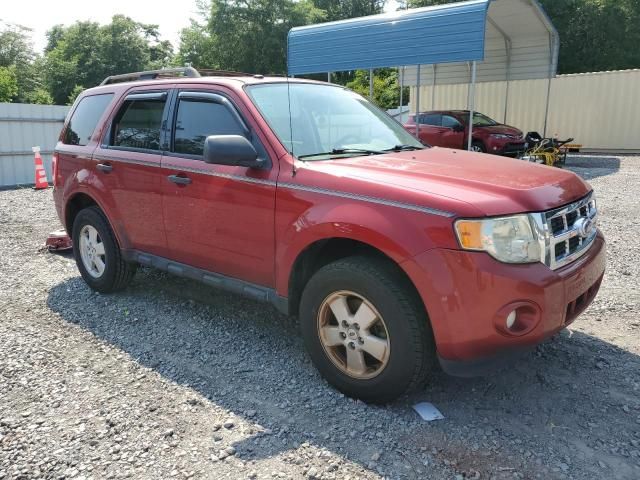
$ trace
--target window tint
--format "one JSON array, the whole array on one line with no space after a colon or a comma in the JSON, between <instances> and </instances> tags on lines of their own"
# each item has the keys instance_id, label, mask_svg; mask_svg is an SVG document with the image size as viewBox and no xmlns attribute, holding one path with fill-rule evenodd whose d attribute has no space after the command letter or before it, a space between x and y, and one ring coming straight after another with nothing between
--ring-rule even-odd
<instances>
[{"instance_id":1,"label":"window tint","mask_svg":"<svg viewBox=\"0 0 640 480\"><path fill-rule=\"evenodd\" d=\"M82 146L87 145L93 133L100 118L111 101L113 94L103 94L84 97L77 106L70 120L63 139L63 143L70 145L78 145Z\"/></svg>"},{"instance_id":2,"label":"window tint","mask_svg":"<svg viewBox=\"0 0 640 480\"><path fill-rule=\"evenodd\" d=\"M176 121L174 147L174 152L187 154L202 155L206 137L212 135L243 135L244 131L233 115L226 106L213 102L193 100L181 100L179 103Z\"/></svg>"},{"instance_id":3,"label":"window tint","mask_svg":"<svg viewBox=\"0 0 640 480\"><path fill-rule=\"evenodd\" d=\"M420 123L422 124L436 126L441 126L441 115L439 114L422 114L420 117Z\"/></svg>"},{"instance_id":4,"label":"window tint","mask_svg":"<svg viewBox=\"0 0 640 480\"><path fill-rule=\"evenodd\" d=\"M474 112L474 117L473 125L476 126L493 126L498 125L498 122L480 113ZM468 113L466 117L469 117Z\"/></svg>"},{"instance_id":5,"label":"window tint","mask_svg":"<svg viewBox=\"0 0 640 480\"><path fill-rule=\"evenodd\" d=\"M160 130L165 101L158 99L154 100L126 100L115 118L113 125L112 145L114 146L143 149L159 150L160 146Z\"/></svg>"},{"instance_id":6,"label":"window tint","mask_svg":"<svg viewBox=\"0 0 640 480\"><path fill-rule=\"evenodd\" d=\"M445 127L449 128L453 128L461 126L461 123L455 118L451 116L447 115L443 115L442 118L442 126Z\"/></svg>"}]
</instances>

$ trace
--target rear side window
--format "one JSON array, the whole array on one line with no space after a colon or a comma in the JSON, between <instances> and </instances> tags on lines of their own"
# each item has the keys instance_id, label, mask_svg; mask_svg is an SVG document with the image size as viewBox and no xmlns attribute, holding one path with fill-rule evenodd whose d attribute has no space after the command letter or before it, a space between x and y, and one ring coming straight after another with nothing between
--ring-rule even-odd
<instances>
[{"instance_id":1,"label":"rear side window","mask_svg":"<svg viewBox=\"0 0 640 480\"><path fill-rule=\"evenodd\" d=\"M427 125L436 126L441 126L441 115L439 114L422 114L420 117L420 123Z\"/></svg>"},{"instance_id":2,"label":"rear side window","mask_svg":"<svg viewBox=\"0 0 640 480\"><path fill-rule=\"evenodd\" d=\"M69 145L76 145L83 146L88 144L100 118L113 98L113 94L102 94L89 96L82 98L72 115L69 122L63 138L63 143Z\"/></svg>"},{"instance_id":3,"label":"rear side window","mask_svg":"<svg viewBox=\"0 0 640 480\"><path fill-rule=\"evenodd\" d=\"M115 117L112 126L111 145L118 147L151 150L160 150L160 135L161 125L165 103L164 97L156 99L132 100L126 100Z\"/></svg>"},{"instance_id":4,"label":"rear side window","mask_svg":"<svg viewBox=\"0 0 640 480\"><path fill-rule=\"evenodd\" d=\"M212 135L244 135L243 129L234 116L225 105L207 101L191 100L180 100L177 112L173 152L194 155L202 155L206 137Z\"/></svg>"}]
</instances>

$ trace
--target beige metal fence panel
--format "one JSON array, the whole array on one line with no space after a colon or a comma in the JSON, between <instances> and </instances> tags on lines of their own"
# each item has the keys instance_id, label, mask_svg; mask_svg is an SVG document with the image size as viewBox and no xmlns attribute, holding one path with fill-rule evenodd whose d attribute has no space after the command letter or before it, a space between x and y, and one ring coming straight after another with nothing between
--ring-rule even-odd
<instances>
[{"instance_id":1,"label":"beige metal fence panel","mask_svg":"<svg viewBox=\"0 0 640 480\"><path fill-rule=\"evenodd\" d=\"M553 107L549 116L549 125L551 133L558 131L561 137L571 136L576 138L576 142L583 144L586 148L595 150L640 151L640 69L616 72L607 72L561 76L553 80L551 98Z\"/></svg>"},{"instance_id":2,"label":"beige metal fence panel","mask_svg":"<svg viewBox=\"0 0 640 480\"><path fill-rule=\"evenodd\" d=\"M581 144L586 151L640 152L640 69L559 76L551 80L550 106L547 129L547 136L557 135L561 138L574 137L577 144ZM505 121L505 103L508 82L489 82L476 84L476 110L486 114L497 120L517 127L526 132L531 131L543 133L546 93L549 82L545 79L509 81L507 117ZM436 109L467 109L468 85L463 84L450 85L438 85L432 97L432 85L421 86L421 111ZM411 87L410 110L415 113L415 87Z\"/></svg>"},{"instance_id":3,"label":"beige metal fence panel","mask_svg":"<svg viewBox=\"0 0 640 480\"><path fill-rule=\"evenodd\" d=\"M43 159L49 181L51 181L51 157L69 107L61 106L0 103L0 188L10 186L34 183L34 158L32 150L32 146L40 146Z\"/></svg>"}]
</instances>

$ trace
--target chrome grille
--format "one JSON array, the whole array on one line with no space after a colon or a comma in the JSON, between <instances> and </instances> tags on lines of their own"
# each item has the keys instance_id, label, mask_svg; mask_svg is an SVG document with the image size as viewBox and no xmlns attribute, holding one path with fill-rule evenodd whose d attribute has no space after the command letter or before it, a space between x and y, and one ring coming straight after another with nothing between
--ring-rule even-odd
<instances>
[{"instance_id":1,"label":"chrome grille","mask_svg":"<svg viewBox=\"0 0 640 480\"><path fill-rule=\"evenodd\" d=\"M551 269L558 269L576 260L586 252L592 244L597 234L597 211L595 199L592 192L587 197L569 205L544 213L544 218L549 238L546 262Z\"/></svg>"}]
</instances>

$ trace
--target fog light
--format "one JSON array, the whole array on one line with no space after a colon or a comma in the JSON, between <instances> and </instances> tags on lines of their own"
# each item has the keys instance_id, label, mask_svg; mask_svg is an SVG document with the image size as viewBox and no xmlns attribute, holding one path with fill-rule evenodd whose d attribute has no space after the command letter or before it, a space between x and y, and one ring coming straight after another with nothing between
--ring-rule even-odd
<instances>
[{"instance_id":1,"label":"fog light","mask_svg":"<svg viewBox=\"0 0 640 480\"><path fill-rule=\"evenodd\" d=\"M506 305L496 312L493 320L495 328L501 333L509 337L515 337L527 335L533 331L539 323L541 318L541 311L537 304L531 302L519 301Z\"/></svg>"}]
</instances>

